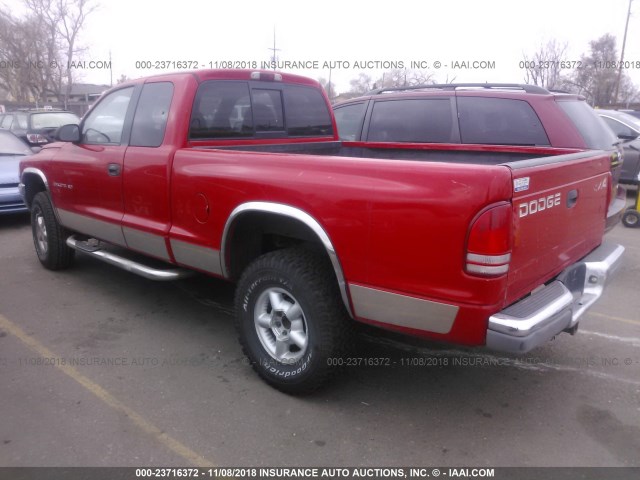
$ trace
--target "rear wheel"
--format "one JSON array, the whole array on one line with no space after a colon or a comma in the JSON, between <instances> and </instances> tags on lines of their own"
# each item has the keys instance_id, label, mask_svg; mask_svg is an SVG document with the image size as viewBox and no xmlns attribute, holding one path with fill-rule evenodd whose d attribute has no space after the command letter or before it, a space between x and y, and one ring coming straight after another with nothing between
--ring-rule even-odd
<instances>
[{"instance_id":1,"label":"rear wheel","mask_svg":"<svg viewBox=\"0 0 640 480\"><path fill-rule=\"evenodd\" d=\"M635 228L640 227L640 213L636 210L627 210L624 214L622 218L622 222L626 227Z\"/></svg>"},{"instance_id":2,"label":"rear wheel","mask_svg":"<svg viewBox=\"0 0 640 480\"><path fill-rule=\"evenodd\" d=\"M269 253L258 258L244 272L237 288L236 297L237 326L241 344L255 371L268 383L286 393L308 393L324 385L336 371L337 359L342 355L352 328L351 322L342 303L335 276L328 259L321 253L311 250L297 247Z\"/></svg>"},{"instance_id":3,"label":"rear wheel","mask_svg":"<svg viewBox=\"0 0 640 480\"><path fill-rule=\"evenodd\" d=\"M37 255L42 265L51 270L58 270L67 268L73 263L75 251L66 245L66 239L71 233L59 224L56 218L51 202L47 193L43 192L39 192L33 199L31 210L31 216L32 234Z\"/></svg>"}]
</instances>

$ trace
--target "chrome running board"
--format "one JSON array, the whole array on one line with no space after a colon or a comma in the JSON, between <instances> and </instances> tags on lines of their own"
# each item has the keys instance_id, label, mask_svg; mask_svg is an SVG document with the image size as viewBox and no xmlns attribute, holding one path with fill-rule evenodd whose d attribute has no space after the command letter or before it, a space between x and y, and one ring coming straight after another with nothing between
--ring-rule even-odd
<instances>
[{"instance_id":1,"label":"chrome running board","mask_svg":"<svg viewBox=\"0 0 640 480\"><path fill-rule=\"evenodd\" d=\"M73 249L86 254L127 271L155 281L171 281L186 278L194 274L194 272L190 270L180 268L160 269L152 267L105 250L103 248L100 242L96 242L80 240L72 236L66 239L66 244Z\"/></svg>"}]
</instances>

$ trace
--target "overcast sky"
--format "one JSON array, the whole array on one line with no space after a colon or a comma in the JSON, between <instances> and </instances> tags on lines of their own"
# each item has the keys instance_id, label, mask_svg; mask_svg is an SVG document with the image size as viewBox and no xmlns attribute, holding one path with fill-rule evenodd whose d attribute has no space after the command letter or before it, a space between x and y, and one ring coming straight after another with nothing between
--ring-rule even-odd
<instances>
[{"instance_id":1,"label":"overcast sky","mask_svg":"<svg viewBox=\"0 0 640 480\"><path fill-rule=\"evenodd\" d=\"M325 0L321 2L246 0L241 2L192 0L165 2L149 0L102 0L100 8L89 18L80 41L89 47L81 60L108 61L110 51L114 82L123 74L133 78L156 72L136 67L136 62L177 61L195 62L202 67L227 63L270 61L275 26L279 61L318 62L318 69L290 71L316 78L329 78L329 68L323 68L324 62L343 62L332 71L332 79L339 91L349 90L349 80L362 72L377 78L383 71L358 68L354 62L403 62L408 69L411 61L426 62L441 83L454 78L458 82L524 82L524 72L519 65L524 53L533 53L541 44L551 39L568 43L567 61L579 60L581 54L588 51L589 42L608 32L615 35L621 48L629 0L538 0L527 2L500 0L475 0L366 2ZM640 0L634 0L624 60L637 61L639 67L628 71L635 83L640 85ZM87 69L80 71L82 81L109 84L111 72L107 69ZM496 68L453 68L455 62L493 61ZM21 0L0 0L14 13L20 13ZM177 70L171 63L165 71ZM439 69L434 68L435 61L442 62Z\"/></svg>"}]
</instances>

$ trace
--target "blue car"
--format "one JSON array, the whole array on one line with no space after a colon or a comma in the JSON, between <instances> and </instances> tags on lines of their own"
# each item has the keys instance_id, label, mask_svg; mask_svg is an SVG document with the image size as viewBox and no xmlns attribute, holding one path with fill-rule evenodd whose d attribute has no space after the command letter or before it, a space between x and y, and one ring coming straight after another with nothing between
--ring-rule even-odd
<instances>
[{"instance_id":1,"label":"blue car","mask_svg":"<svg viewBox=\"0 0 640 480\"><path fill-rule=\"evenodd\" d=\"M25 212L27 208L20 194L18 186L19 182L19 163L24 157L34 153L26 143L9 131L0 129L0 215L12 213Z\"/></svg>"}]
</instances>

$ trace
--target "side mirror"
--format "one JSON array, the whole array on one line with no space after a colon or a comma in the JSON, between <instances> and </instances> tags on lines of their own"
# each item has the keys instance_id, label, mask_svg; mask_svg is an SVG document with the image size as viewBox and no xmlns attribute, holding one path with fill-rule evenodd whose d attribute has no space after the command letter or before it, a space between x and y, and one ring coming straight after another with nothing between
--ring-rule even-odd
<instances>
[{"instance_id":1,"label":"side mirror","mask_svg":"<svg viewBox=\"0 0 640 480\"><path fill-rule=\"evenodd\" d=\"M31 146L30 148L33 153L37 153L41 151L42 149L42 147L38 146Z\"/></svg>"},{"instance_id":2,"label":"side mirror","mask_svg":"<svg viewBox=\"0 0 640 480\"><path fill-rule=\"evenodd\" d=\"M637 134L619 134L618 137L620 140L627 141L632 141L637 139L639 135Z\"/></svg>"},{"instance_id":3,"label":"side mirror","mask_svg":"<svg viewBox=\"0 0 640 480\"><path fill-rule=\"evenodd\" d=\"M68 124L62 126L57 130L55 135L55 139L59 141L66 142L79 143L81 139L79 125L75 124Z\"/></svg>"}]
</instances>

